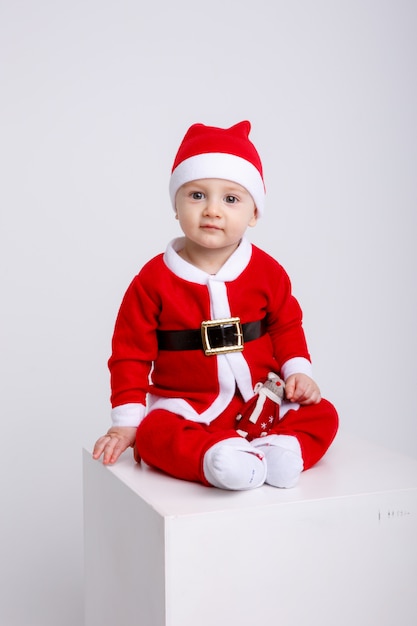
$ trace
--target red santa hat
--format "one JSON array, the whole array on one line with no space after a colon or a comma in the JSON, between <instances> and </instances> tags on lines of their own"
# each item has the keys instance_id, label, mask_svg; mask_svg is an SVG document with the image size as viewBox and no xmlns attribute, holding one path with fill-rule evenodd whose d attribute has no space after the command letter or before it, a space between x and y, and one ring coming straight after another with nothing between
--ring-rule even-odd
<instances>
[{"instance_id":1,"label":"red santa hat","mask_svg":"<svg viewBox=\"0 0 417 626\"><path fill-rule=\"evenodd\" d=\"M183 184L195 180L209 178L216 178L230 180L239 184L246 188L253 198L260 216L264 211L265 189L263 175L262 164L257 150L249 139L249 134L251 126L249 121L243 121L227 129L207 126L203 124L194 124L187 131L177 153L173 164L169 188L171 201L175 209L175 197L178 190Z\"/></svg>"}]
</instances>

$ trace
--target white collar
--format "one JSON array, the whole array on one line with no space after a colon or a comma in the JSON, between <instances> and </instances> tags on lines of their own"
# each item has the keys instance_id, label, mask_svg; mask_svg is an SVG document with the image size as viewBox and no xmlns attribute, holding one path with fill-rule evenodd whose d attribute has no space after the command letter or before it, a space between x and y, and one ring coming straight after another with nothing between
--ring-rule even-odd
<instances>
[{"instance_id":1,"label":"white collar","mask_svg":"<svg viewBox=\"0 0 417 626\"><path fill-rule=\"evenodd\" d=\"M238 247L215 275L209 274L186 261L177 252L184 247L184 236L171 241L168 245L164 255L164 262L171 271L179 277L185 280L199 284L207 284L209 280L213 280L221 282L227 282L235 280L247 266L251 258L252 252L252 246L246 238L243 237Z\"/></svg>"}]
</instances>

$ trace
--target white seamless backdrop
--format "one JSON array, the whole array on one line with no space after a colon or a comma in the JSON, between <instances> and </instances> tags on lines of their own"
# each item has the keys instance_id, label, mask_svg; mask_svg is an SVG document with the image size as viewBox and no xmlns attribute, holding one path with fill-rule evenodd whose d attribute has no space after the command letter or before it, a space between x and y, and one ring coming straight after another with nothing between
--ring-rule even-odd
<instances>
[{"instance_id":1,"label":"white seamless backdrop","mask_svg":"<svg viewBox=\"0 0 417 626\"><path fill-rule=\"evenodd\" d=\"M169 201L167 182L173 157L187 126L197 121L224 127L246 118L253 124L252 137L263 159L267 189L266 215L250 234L252 240L280 260L292 277L294 290L302 305L315 374L323 392L339 409L342 429L417 457L417 431L414 406L416 338L416 82L415 77L417 4L411 0L326 0L287 2L280 0L213 0L209 4L196 1L86 0L2 0L0 7L0 36L1 374L2 423L0 621L4 626L74 626L82 623L82 509L81 446L89 446L109 425L109 390L107 366L113 324L122 295L138 268L179 233Z\"/></svg>"}]
</instances>

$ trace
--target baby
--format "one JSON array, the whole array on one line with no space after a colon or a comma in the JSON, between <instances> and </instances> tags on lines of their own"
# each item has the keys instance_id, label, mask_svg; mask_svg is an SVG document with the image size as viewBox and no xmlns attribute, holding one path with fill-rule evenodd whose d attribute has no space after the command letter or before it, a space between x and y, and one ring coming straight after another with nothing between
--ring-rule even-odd
<instances>
[{"instance_id":1,"label":"baby","mask_svg":"<svg viewBox=\"0 0 417 626\"><path fill-rule=\"evenodd\" d=\"M302 325L302 311L292 292L288 275L277 261L245 238L246 229L255 225L264 212L265 190L261 160L249 137L250 122L244 121L226 129L195 124L188 129L175 158L170 179L170 198L183 235L168 244L166 251L149 261L132 281L123 299L116 322L109 365L111 375L112 427L95 444L93 457L113 464L124 450L133 446L135 458L178 478L224 489L241 490L256 488L266 483L279 488L295 487L302 471L311 467L322 457L335 437L338 426L337 412L331 403L322 398L312 374L310 358Z\"/></svg>"}]
</instances>

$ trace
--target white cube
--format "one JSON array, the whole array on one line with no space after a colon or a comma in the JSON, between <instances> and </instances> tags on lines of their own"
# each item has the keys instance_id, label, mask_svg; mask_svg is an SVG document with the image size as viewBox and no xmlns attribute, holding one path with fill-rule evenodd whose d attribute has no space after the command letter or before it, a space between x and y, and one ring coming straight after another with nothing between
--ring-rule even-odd
<instances>
[{"instance_id":1,"label":"white cube","mask_svg":"<svg viewBox=\"0 0 417 626\"><path fill-rule=\"evenodd\" d=\"M252 491L230 492L174 479L143 465L136 465L129 450L113 467L105 467L84 450L85 568L85 626L253 626L257 624L288 626L385 626L417 624L417 461L356 438L339 435L323 460L301 476L298 486L286 491L265 485Z\"/></svg>"}]
</instances>

